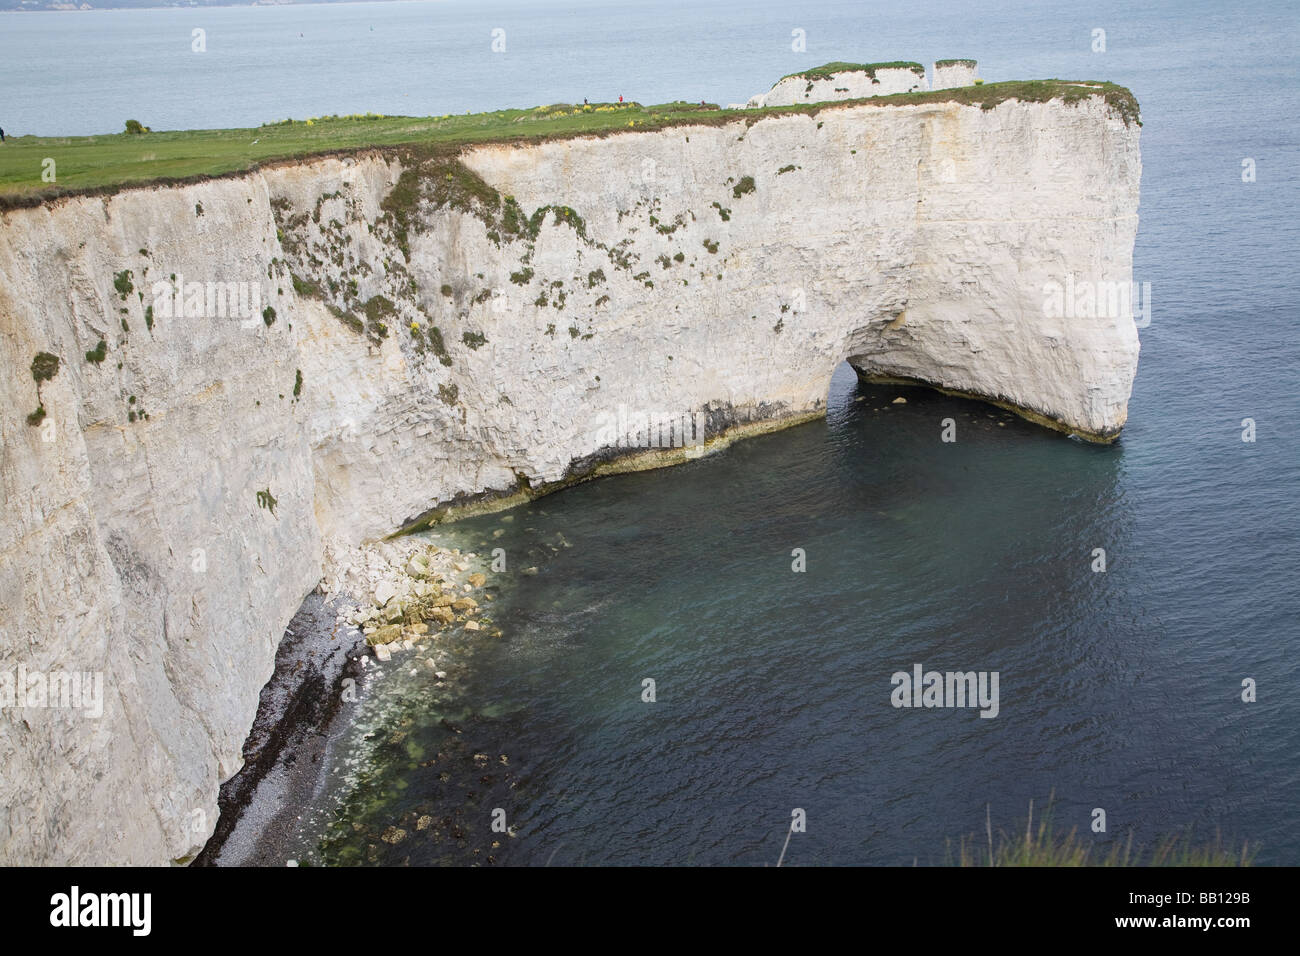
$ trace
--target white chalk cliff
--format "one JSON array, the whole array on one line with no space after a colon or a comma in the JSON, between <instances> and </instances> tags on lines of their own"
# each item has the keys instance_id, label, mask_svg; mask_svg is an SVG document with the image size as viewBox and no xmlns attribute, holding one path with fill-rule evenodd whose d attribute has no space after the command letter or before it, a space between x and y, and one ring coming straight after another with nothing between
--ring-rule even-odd
<instances>
[{"instance_id":1,"label":"white chalk cliff","mask_svg":"<svg viewBox=\"0 0 1300 956\"><path fill-rule=\"evenodd\" d=\"M1098 93L1076 102L841 104L806 113L741 114L723 123L466 149L456 157L385 151L288 163L200 183L60 199L0 214L0 382L4 507L0 536L0 669L103 673L103 717L53 707L0 709L0 863L160 863L194 854L215 825L218 784L234 773L283 629L307 593L331 573L331 551L388 534L425 514L485 492L535 491L617 465L606 425L621 409L705 421L710 442L823 415L831 373L845 358L869 376L914 380L999 402L1064 431L1108 441L1122 429L1139 350L1132 314L1060 317L1043 308L1048 283L1130 282L1140 174L1139 127ZM146 313L160 281L255 284L261 306L249 318ZM59 371L38 386L30 367L38 352L60 357ZM642 457L643 465L681 457L671 450ZM104 339L104 361L85 358Z\"/></svg>"},{"instance_id":2,"label":"white chalk cliff","mask_svg":"<svg viewBox=\"0 0 1300 956\"><path fill-rule=\"evenodd\" d=\"M879 64L845 65L846 69L834 70L821 69L791 75L781 79L767 93L754 96L745 105L750 108L773 107L875 97L929 90L925 68L915 62L901 65Z\"/></svg>"}]
</instances>

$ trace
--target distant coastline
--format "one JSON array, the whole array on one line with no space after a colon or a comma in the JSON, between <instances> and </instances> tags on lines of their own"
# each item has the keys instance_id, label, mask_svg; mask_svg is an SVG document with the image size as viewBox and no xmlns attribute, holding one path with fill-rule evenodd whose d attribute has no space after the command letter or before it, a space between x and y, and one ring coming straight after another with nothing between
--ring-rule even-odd
<instances>
[{"instance_id":1,"label":"distant coastline","mask_svg":"<svg viewBox=\"0 0 1300 956\"><path fill-rule=\"evenodd\" d=\"M408 0L175 0L169 3L162 0L96 0L92 3L85 0L0 0L0 12L79 12L95 10L191 9L205 9L219 7L309 5L355 3L404 2Z\"/></svg>"}]
</instances>

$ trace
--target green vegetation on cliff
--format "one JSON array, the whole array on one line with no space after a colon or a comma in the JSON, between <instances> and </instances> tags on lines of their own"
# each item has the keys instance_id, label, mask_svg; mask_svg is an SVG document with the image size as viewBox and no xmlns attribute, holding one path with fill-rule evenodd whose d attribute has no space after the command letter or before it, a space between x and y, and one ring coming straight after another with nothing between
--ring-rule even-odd
<instances>
[{"instance_id":1,"label":"green vegetation on cliff","mask_svg":"<svg viewBox=\"0 0 1300 956\"><path fill-rule=\"evenodd\" d=\"M836 102L738 110L677 102L648 107L637 103L573 106L565 104L443 117L354 116L280 122L249 129L175 131L71 137L12 136L0 150L0 208L34 205L62 194L110 193L127 186L198 181L245 172L263 164L397 147L452 156L462 147L480 143L526 143L585 136L604 136L682 126L716 126L741 120L751 124L762 118L787 114L816 115L822 111L864 106L883 108L949 102L992 108L1009 100L1076 103L1100 95L1127 123L1140 123L1137 102L1129 90L1111 83L1044 80L1000 83ZM459 181L460 171L451 166L452 180L446 183L447 198L475 205L475 183ZM390 205L399 228L415 183L407 182L408 197L400 192ZM47 157L54 160L58 178L52 183L41 179ZM506 218L501 225L508 231L526 231L533 225ZM877 69L901 64L869 64L853 67ZM831 63L805 74L845 65Z\"/></svg>"}]
</instances>

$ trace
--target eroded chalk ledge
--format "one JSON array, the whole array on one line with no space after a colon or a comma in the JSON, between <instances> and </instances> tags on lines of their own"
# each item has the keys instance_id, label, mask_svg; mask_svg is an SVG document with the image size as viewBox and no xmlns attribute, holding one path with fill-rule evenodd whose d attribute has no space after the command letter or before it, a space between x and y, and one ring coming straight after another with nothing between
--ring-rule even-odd
<instances>
[{"instance_id":1,"label":"eroded chalk ledge","mask_svg":"<svg viewBox=\"0 0 1300 956\"><path fill-rule=\"evenodd\" d=\"M710 416L725 419L718 432L697 445L682 447L630 449L609 447L574 461L562 479L535 485L520 472L513 487L486 490L445 500L403 524L390 538L425 531L437 525L466 518L503 511L596 478L673 467L726 449L737 441L795 427L827 416L824 402L816 409L799 412L783 409L764 418L739 420L732 408L710 410ZM1099 433L1074 426L1041 412L995 396L944 387L922 379L899 376L867 373L853 369L863 384L921 387L953 397L971 400L1001 408L1039 426L1095 444L1110 445L1119 437L1123 425Z\"/></svg>"},{"instance_id":2,"label":"eroded chalk ledge","mask_svg":"<svg viewBox=\"0 0 1300 956\"><path fill-rule=\"evenodd\" d=\"M893 375L866 373L854 367L860 382L871 385L896 385L926 388L948 396L976 401L1003 409L1042 427L1095 444L1106 445L1112 444L1119 438L1123 424L1098 432L1071 425L1045 413L1021 405L1001 397L946 387L921 379Z\"/></svg>"},{"instance_id":3,"label":"eroded chalk ledge","mask_svg":"<svg viewBox=\"0 0 1300 956\"><path fill-rule=\"evenodd\" d=\"M434 507L405 523L389 537L423 532L439 524L475 516L503 511L596 478L658 469L686 463L723 450L740 440L786 429L826 417L825 403L819 401L815 409L795 412L782 405L764 406L749 413L761 413L761 417L748 417L729 406L707 409L712 435L695 445L660 448L629 448L608 447L572 462L562 479L535 485L524 475L518 472L516 484L511 488L486 490L437 503Z\"/></svg>"}]
</instances>

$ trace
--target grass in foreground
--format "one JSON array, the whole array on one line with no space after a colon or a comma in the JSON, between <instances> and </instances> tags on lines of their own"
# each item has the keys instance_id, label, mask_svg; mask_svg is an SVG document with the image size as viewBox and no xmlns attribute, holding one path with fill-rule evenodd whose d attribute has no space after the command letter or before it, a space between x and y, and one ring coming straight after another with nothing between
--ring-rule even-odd
<instances>
[{"instance_id":1,"label":"grass in foreground","mask_svg":"<svg viewBox=\"0 0 1300 956\"><path fill-rule=\"evenodd\" d=\"M565 104L442 117L347 116L269 123L256 128L128 133L75 137L12 137L0 147L0 208L36 204L62 194L110 192L125 186L198 180L247 171L263 163L374 148L451 148L483 142L518 143L695 125L720 125L742 119L750 124L764 117L795 113L814 115L823 110L865 105L882 107L954 102L990 109L1005 101L1043 102L1058 99L1070 105L1100 94L1129 122L1139 123L1137 102L1128 90L1115 84L1045 80L1001 83L863 99L760 109L724 110L714 105L678 102L652 106L607 103L573 106ZM41 180L46 158L56 162L56 183Z\"/></svg>"},{"instance_id":2,"label":"grass in foreground","mask_svg":"<svg viewBox=\"0 0 1300 956\"><path fill-rule=\"evenodd\" d=\"M990 819L986 817L986 833L961 838L955 848L949 840L944 864L963 867L1001 866L1080 867L1243 867L1252 865L1256 852L1244 841L1239 848L1225 843L1217 832L1213 843L1195 843L1190 832L1164 838L1144 849L1134 850L1131 831L1127 840L1112 842L1107 850L1097 851L1090 833L1080 837L1075 827L1062 836L1055 833L1051 820L1051 803L1035 829L1032 800L1023 830L1009 834L1000 829L995 836Z\"/></svg>"}]
</instances>

